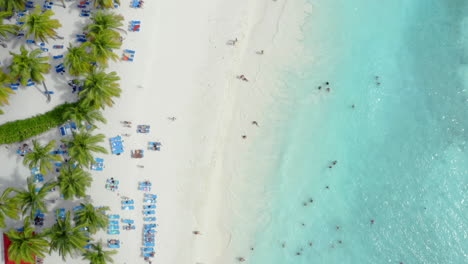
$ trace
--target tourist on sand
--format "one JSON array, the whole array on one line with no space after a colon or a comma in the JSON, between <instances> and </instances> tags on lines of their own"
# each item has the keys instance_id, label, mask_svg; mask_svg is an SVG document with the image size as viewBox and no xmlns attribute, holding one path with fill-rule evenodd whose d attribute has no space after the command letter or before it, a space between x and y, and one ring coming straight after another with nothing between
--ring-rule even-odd
<instances>
[{"instance_id":1,"label":"tourist on sand","mask_svg":"<svg viewBox=\"0 0 468 264\"><path fill-rule=\"evenodd\" d=\"M248 137L246 135L242 135L242 138L245 139Z\"/></svg>"},{"instance_id":2,"label":"tourist on sand","mask_svg":"<svg viewBox=\"0 0 468 264\"><path fill-rule=\"evenodd\" d=\"M261 50L256 52L258 55L263 55L264 54L264 50Z\"/></svg>"},{"instance_id":3,"label":"tourist on sand","mask_svg":"<svg viewBox=\"0 0 468 264\"><path fill-rule=\"evenodd\" d=\"M253 126L254 125L259 126L257 121L252 121Z\"/></svg>"},{"instance_id":4,"label":"tourist on sand","mask_svg":"<svg viewBox=\"0 0 468 264\"><path fill-rule=\"evenodd\" d=\"M193 234L198 235L202 234L198 231L193 231Z\"/></svg>"}]
</instances>

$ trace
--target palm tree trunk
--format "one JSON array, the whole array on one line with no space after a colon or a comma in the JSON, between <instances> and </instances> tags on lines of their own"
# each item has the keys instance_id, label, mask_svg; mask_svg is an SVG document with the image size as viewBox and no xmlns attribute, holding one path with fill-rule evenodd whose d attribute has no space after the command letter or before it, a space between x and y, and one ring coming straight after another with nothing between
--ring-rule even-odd
<instances>
[{"instance_id":1,"label":"palm tree trunk","mask_svg":"<svg viewBox=\"0 0 468 264\"><path fill-rule=\"evenodd\" d=\"M62 3L62 7L65 8L66 8L65 2L62 0L59 1Z\"/></svg>"},{"instance_id":2,"label":"palm tree trunk","mask_svg":"<svg viewBox=\"0 0 468 264\"><path fill-rule=\"evenodd\" d=\"M51 97L48 90L46 85L44 81L42 81L43 86L44 88L45 94L47 97L47 102L50 102L51 98Z\"/></svg>"}]
</instances>

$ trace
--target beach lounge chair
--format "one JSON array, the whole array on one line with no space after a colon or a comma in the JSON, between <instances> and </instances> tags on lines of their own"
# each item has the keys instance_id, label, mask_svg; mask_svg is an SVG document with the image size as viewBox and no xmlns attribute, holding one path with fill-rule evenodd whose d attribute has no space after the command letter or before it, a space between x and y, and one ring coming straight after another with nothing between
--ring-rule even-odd
<instances>
[{"instance_id":1,"label":"beach lounge chair","mask_svg":"<svg viewBox=\"0 0 468 264\"><path fill-rule=\"evenodd\" d=\"M107 241L109 249L110 248L120 248L120 240L113 239L108 239Z\"/></svg>"},{"instance_id":2,"label":"beach lounge chair","mask_svg":"<svg viewBox=\"0 0 468 264\"><path fill-rule=\"evenodd\" d=\"M158 225L155 224L145 224L144 227L145 230L149 229L154 228Z\"/></svg>"},{"instance_id":3,"label":"beach lounge chair","mask_svg":"<svg viewBox=\"0 0 468 264\"><path fill-rule=\"evenodd\" d=\"M122 219L121 222L124 223L129 224L133 224L134 222L134 220L128 219Z\"/></svg>"},{"instance_id":4,"label":"beach lounge chair","mask_svg":"<svg viewBox=\"0 0 468 264\"><path fill-rule=\"evenodd\" d=\"M122 226L122 229L125 230L135 230L136 228L136 226L134 225L128 224L130 225L126 225Z\"/></svg>"},{"instance_id":5,"label":"beach lounge chair","mask_svg":"<svg viewBox=\"0 0 468 264\"><path fill-rule=\"evenodd\" d=\"M63 49L64 47L64 45L53 45L53 48L56 49Z\"/></svg>"},{"instance_id":6,"label":"beach lounge chair","mask_svg":"<svg viewBox=\"0 0 468 264\"><path fill-rule=\"evenodd\" d=\"M34 175L34 182L36 183L43 182L44 180L44 179L42 174L38 174Z\"/></svg>"},{"instance_id":7,"label":"beach lounge chair","mask_svg":"<svg viewBox=\"0 0 468 264\"><path fill-rule=\"evenodd\" d=\"M155 194L151 194L148 193L144 194L144 197L147 198L151 198L156 199L157 197L157 195Z\"/></svg>"},{"instance_id":8,"label":"beach lounge chair","mask_svg":"<svg viewBox=\"0 0 468 264\"><path fill-rule=\"evenodd\" d=\"M109 214L108 219L120 219L120 215L114 214L115 215L110 215Z\"/></svg>"},{"instance_id":9,"label":"beach lounge chair","mask_svg":"<svg viewBox=\"0 0 468 264\"><path fill-rule=\"evenodd\" d=\"M156 221L156 217L145 217L142 219L146 222Z\"/></svg>"},{"instance_id":10,"label":"beach lounge chair","mask_svg":"<svg viewBox=\"0 0 468 264\"><path fill-rule=\"evenodd\" d=\"M155 245L155 243L145 243L144 246L147 247L154 247Z\"/></svg>"},{"instance_id":11,"label":"beach lounge chair","mask_svg":"<svg viewBox=\"0 0 468 264\"><path fill-rule=\"evenodd\" d=\"M52 57L54 58L52 59L60 59L64 57L64 55L57 55Z\"/></svg>"},{"instance_id":12,"label":"beach lounge chair","mask_svg":"<svg viewBox=\"0 0 468 264\"><path fill-rule=\"evenodd\" d=\"M108 228L108 230L118 230L119 229L119 225L109 225Z\"/></svg>"},{"instance_id":13,"label":"beach lounge chair","mask_svg":"<svg viewBox=\"0 0 468 264\"><path fill-rule=\"evenodd\" d=\"M152 247L145 247L140 249L144 252L155 252L154 248Z\"/></svg>"},{"instance_id":14,"label":"beach lounge chair","mask_svg":"<svg viewBox=\"0 0 468 264\"><path fill-rule=\"evenodd\" d=\"M151 187L145 186L140 186L139 185L138 190L143 191L151 191Z\"/></svg>"},{"instance_id":15,"label":"beach lounge chair","mask_svg":"<svg viewBox=\"0 0 468 264\"><path fill-rule=\"evenodd\" d=\"M153 204L151 205L143 205L143 209L155 209L156 207L157 206Z\"/></svg>"},{"instance_id":16,"label":"beach lounge chair","mask_svg":"<svg viewBox=\"0 0 468 264\"><path fill-rule=\"evenodd\" d=\"M45 48L41 47L40 49L44 52L48 52L48 48Z\"/></svg>"},{"instance_id":17,"label":"beach lounge chair","mask_svg":"<svg viewBox=\"0 0 468 264\"><path fill-rule=\"evenodd\" d=\"M134 206L130 205L126 205L121 207L123 211L124 210L134 210L135 209Z\"/></svg>"},{"instance_id":18,"label":"beach lounge chair","mask_svg":"<svg viewBox=\"0 0 468 264\"><path fill-rule=\"evenodd\" d=\"M108 229L107 234L112 235L116 235L120 234L120 231L118 230L109 230Z\"/></svg>"},{"instance_id":19,"label":"beach lounge chair","mask_svg":"<svg viewBox=\"0 0 468 264\"><path fill-rule=\"evenodd\" d=\"M109 223L109 225L118 225L119 223L119 221L115 220L110 220Z\"/></svg>"},{"instance_id":20,"label":"beach lounge chair","mask_svg":"<svg viewBox=\"0 0 468 264\"><path fill-rule=\"evenodd\" d=\"M154 257L155 253L153 252L149 253L145 253L144 252L143 257L147 258L152 257Z\"/></svg>"},{"instance_id":21,"label":"beach lounge chair","mask_svg":"<svg viewBox=\"0 0 468 264\"><path fill-rule=\"evenodd\" d=\"M155 214L155 210L146 210L148 211L143 211L143 214L146 215L150 215Z\"/></svg>"},{"instance_id":22,"label":"beach lounge chair","mask_svg":"<svg viewBox=\"0 0 468 264\"><path fill-rule=\"evenodd\" d=\"M35 42L35 40L26 40L26 43L29 44L34 44Z\"/></svg>"},{"instance_id":23,"label":"beach lounge chair","mask_svg":"<svg viewBox=\"0 0 468 264\"><path fill-rule=\"evenodd\" d=\"M128 200L126 201L122 201L122 204L127 205L133 205L134 203L134 201L132 200Z\"/></svg>"}]
</instances>

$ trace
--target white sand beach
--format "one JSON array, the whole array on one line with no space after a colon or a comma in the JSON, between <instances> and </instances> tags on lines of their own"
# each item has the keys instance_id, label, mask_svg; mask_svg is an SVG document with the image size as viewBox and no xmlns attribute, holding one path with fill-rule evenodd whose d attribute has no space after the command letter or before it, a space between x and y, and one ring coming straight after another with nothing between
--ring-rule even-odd
<instances>
[{"instance_id":1,"label":"white sand beach","mask_svg":"<svg viewBox=\"0 0 468 264\"><path fill-rule=\"evenodd\" d=\"M188 1L174 0L170 1L147 1L142 9L129 8L127 0L116 11L124 15L127 23L131 20L141 20L141 31L125 33L122 49L136 50L134 62L121 61L110 64L109 70L119 73L122 93L114 106L103 111L108 124L102 124L97 132L105 134L107 138L129 133L131 137L124 137L125 152L121 155L96 155L104 160L104 171L91 171L94 181L89 193L95 205L108 205L113 209L109 213L136 220L136 230L121 230L118 236L99 232L95 238L105 241L110 238L120 239L123 243L114 259L117 264L145 263L141 254L143 217L142 210L144 192L137 190L138 181L149 180L154 184L152 192L158 195L156 214L157 222L156 255L152 263L235 263L237 257L242 256L248 260L250 247L254 245L255 228L259 221L268 221L268 213L261 209L268 200L268 191L263 188L264 176L268 171L268 163L277 158L268 148L257 149L254 143L260 139L268 141L274 138L274 131L283 117L273 115L275 106L288 98L284 91L287 86L276 73L301 62L301 26L308 11L304 1L266 0L252 1L244 0L236 1L220 0ZM51 72L47 81L49 89L55 92L49 104L37 89L22 88L13 96L0 119L0 124L44 112L74 97L66 83L71 78ZM9 186L22 187L29 172L15 152L19 144L0 146L0 158L2 167L1 190ZM65 2L70 7L65 10L58 6L53 9L63 25L59 32L66 40L49 42L49 46L68 43L71 36L80 33L79 28L87 19L78 17L79 11L73 2ZM135 200L135 210L125 211L120 209L121 195ZM71 210L80 201L66 202L59 200L49 206L51 210L63 207ZM104 188L106 179L111 177L120 181L119 190L112 192ZM61 138L57 128L37 138L44 141ZM151 126L149 135L136 133L136 124L147 124ZM162 141L161 151L146 150L148 141ZM131 159L130 150L145 149L143 159ZM55 254L45 258L45 263L62 263L61 257ZM7 52L1 49L2 65L8 65ZM67 259L65 263L87 263L78 256L74 259ZM124 120L132 121L132 128L126 128L120 123ZM248 81L238 80L237 75L245 75ZM236 45L228 45L228 41L236 40ZM52 55L59 55L62 51L51 51ZM192 234L196 229L201 235ZM103 145L109 149L107 140ZM176 117L173 122L167 117ZM19 48L19 42L13 46Z\"/></svg>"}]
</instances>

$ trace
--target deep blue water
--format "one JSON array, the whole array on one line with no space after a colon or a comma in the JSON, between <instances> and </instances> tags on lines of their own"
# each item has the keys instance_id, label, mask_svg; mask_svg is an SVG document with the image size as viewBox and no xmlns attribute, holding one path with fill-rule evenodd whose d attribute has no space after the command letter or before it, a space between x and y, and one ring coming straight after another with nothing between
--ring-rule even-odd
<instances>
[{"instance_id":1,"label":"deep blue water","mask_svg":"<svg viewBox=\"0 0 468 264\"><path fill-rule=\"evenodd\" d=\"M450 264L468 263L467 223L468 163L467 143L468 135L468 0L310 0L313 10L303 28L306 50L304 56L311 60L301 71L285 73L283 77L288 84L288 93L295 99L284 137L281 159L274 175L269 175L276 200L271 211L272 219L259 228L255 243L256 248L248 262L256 264L355 264L359 263ZM329 169L334 159L338 163Z\"/></svg>"}]
</instances>

